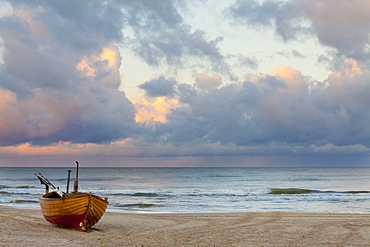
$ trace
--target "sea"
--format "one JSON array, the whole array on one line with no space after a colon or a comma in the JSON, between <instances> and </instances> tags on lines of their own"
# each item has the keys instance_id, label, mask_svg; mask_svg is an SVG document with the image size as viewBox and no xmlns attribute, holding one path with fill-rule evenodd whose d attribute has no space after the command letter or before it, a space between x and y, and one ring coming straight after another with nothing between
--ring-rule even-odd
<instances>
[{"instance_id":1,"label":"sea","mask_svg":"<svg viewBox=\"0 0 370 247\"><path fill-rule=\"evenodd\" d=\"M119 213L220 213L243 212L269 212L273 211L292 212L358 213L363 214L370 214L370 167L346 168L249 168L200 168L106 168L80 167L78 176L79 192L91 192L109 200L109 205L107 211ZM69 191L72 191L76 172L73 168L23 167L0 167L0 206L40 209L38 197L45 192L45 188L34 174L39 172L62 191L66 191L68 169L72 170Z\"/></svg>"}]
</instances>

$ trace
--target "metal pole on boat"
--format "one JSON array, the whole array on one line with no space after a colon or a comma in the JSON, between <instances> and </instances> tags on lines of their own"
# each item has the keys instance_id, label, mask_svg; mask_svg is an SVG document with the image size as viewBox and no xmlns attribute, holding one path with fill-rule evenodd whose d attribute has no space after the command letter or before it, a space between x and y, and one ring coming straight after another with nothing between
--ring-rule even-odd
<instances>
[{"instance_id":1,"label":"metal pole on boat","mask_svg":"<svg viewBox=\"0 0 370 247\"><path fill-rule=\"evenodd\" d=\"M70 193L69 192L70 177L71 170L68 170L67 186L66 190L66 194Z\"/></svg>"},{"instance_id":2,"label":"metal pole on boat","mask_svg":"<svg viewBox=\"0 0 370 247\"><path fill-rule=\"evenodd\" d=\"M59 188L60 187L55 187L51 182L40 173L39 174L35 174L38 178L40 181L40 183L45 185L46 187L46 193L44 194L47 194L49 190L49 187L62 198L65 197L65 193L60 191Z\"/></svg>"},{"instance_id":3,"label":"metal pole on boat","mask_svg":"<svg viewBox=\"0 0 370 247\"><path fill-rule=\"evenodd\" d=\"M76 181L74 181L74 193L77 193L78 191L78 172L79 164L77 160L76 162L77 166L76 173Z\"/></svg>"}]
</instances>

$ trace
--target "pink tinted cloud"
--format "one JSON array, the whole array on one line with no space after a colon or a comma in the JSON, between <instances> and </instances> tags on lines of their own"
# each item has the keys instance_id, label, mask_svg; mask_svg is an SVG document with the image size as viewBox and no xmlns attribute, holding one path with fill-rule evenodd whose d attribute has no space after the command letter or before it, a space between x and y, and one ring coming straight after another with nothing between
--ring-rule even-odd
<instances>
[{"instance_id":1,"label":"pink tinted cloud","mask_svg":"<svg viewBox=\"0 0 370 247\"><path fill-rule=\"evenodd\" d=\"M318 39L323 43L334 47L341 51L353 52L357 50L359 51L365 49L366 45L369 41L370 23L370 0L349 0L340 1L336 0L318 1L299 1L291 1L297 13L297 19L300 15L311 21L313 30L317 33Z\"/></svg>"},{"instance_id":2,"label":"pink tinted cloud","mask_svg":"<svg viewBox=\"0 0 370 247\"><path fill-rule=\"evenodd\" d=\"M209 76L203 73L199 73L196 78L197 87L200 89L205 90L210 90L215 89L221 85L222 85L222 80L221 76L217 74L213 74L212 76Z\"/></svg>"}]
</instances>

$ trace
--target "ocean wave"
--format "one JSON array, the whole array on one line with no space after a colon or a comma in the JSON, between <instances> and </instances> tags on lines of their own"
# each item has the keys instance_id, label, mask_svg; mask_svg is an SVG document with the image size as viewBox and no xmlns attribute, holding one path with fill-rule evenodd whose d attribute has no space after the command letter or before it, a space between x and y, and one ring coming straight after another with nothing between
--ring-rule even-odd
<instances>
[{"instance_id":1,"label":"ocean wave","mask_svg":"<svg viewBox=\"0 0 370 247\"><path fill-rule=\"evenodd\" d=\"M0 191L0 194L4 194L17 195L29 195L32 193L23 192L25 193L17 192L12 192L4 191Z\"/></svg>"},{"instance_id":2,"label":"ocean wave","mask_svg":"<svg viewBox=\"0 0 370 247\"><path fill-rule=\"evenodd\" d=\"M11 203L24 204L27 203L39 203L39 201L29 200L13 200L8 202Z\"/></svg>"},{"instance_id":3,"label":"ocean wave","mask_svg":"<svg viewBox=\"0 0 370 247\"><path fill-rule=\"evenodd\" d=\"M323 181L323 179L315 178L303 178L301 179L291 179L291 181L298 182L305 182L309 181L314 182L319 181Z\"/></svg>"},{"instance_id":4,"label":"ocean wave","mask_svg":"<svg viewBox=\"0 0 370 247\"><path fill-rule=\"evenodd\" d=\"M307 189L291 188L270 188L268 194L277 194L275 195L282 194L303 194L318 193L322 193L341 194L365 194L370 193L370 191L324 191Z\"/></svg>"},{"instance_id":5,"label":"ocean wave","mask_svg":"<svg viewBox=\"0 0 370 247\"><path fill-rule=\"evenodd\" d=\"M132 196L136 196L140 197L138 196L149 197L156 197L160 195L156 193L154 193L138 192L133 194L132 195Z\"/></svg>"},{"instance_id":6,"label":"ocean wave","mask_svg":"<svg viewBox=\"0 0 370 247\"><path fill-rule=\"evenodd\" d=\"M148 192L135 192L131 193L125 192L127 193L109 193L105 195L112 196L126 196L131 197L129 196L136 197L171 197L171 195L162 193Z\"/></svg>"},{"instance_id":7,"label":"ocean wave","mask_svg":"<svg viewBox=\"0 0 370 247\"><path fill-rule=\"evenodd\" d=\"M147 208L155 206L155 204L143 203L136 203L132 204L121 204L115 205L115 207L119 207L132 208Z\"/></svg>"},{"instance_id":8,"label":"ocean wave","mask_svg":"<svg viewBox=\"0 0 370 247\"><path fill-rule=\"evenodd\" d=\"M27 189L27 188L37 188L35 186L18 186L14 188L24 188L24 189ZM38 187L37 187L38 188Z\"/></svg>"},{"instance_id":9,"label":"ocean wave","mask_svg":"<svg viewBox=\"0 0 370 247\"><path fill-rule=\"evenodd\" d=\"M346 191L344 192L340 192L343 193L358 194L363 194L370 193L370 191Z\"/></svg>"},{"instance_id":10,"label":"ocean wave","mask_svg":"<svg viewBox=\"0 0 370 247\"><path fill-rule=\"evenodd\" d=\"M132 194L128 193L112 193L107 195L114 196L129 196Z\"/></svg>"},{"instance_id":11,"label":"ocean wave","mask_svg":"<svg viewBox=\"0 0 370 247\"><path fill-rule=\"evenodd\" d=\"M313 190L307 189L288 188L270 188L268 194L277 194L275 195L282 194L308 194L314 192Z\"/></svg>"}]
</instances>

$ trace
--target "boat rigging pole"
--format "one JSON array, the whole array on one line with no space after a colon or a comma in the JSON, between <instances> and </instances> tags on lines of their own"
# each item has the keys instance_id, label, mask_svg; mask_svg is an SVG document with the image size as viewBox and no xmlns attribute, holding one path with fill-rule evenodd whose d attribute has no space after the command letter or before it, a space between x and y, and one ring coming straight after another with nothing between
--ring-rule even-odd
<instances>
[{"instance_id":1,"label":"boat rigging pole","mask_svg":"<svg viewBox=\"0 0 370 247\"><path fill-rule=\"evenodd\" d=\"M72 193L77 193L78 191L78 175L79 163L80 162L76 161L77 166L76 171L76 181L74 181L74 192Z\"/></svg>"},{"instance_id":2,"label":"boat rigging pole","mask_svg":"<svg viewBox=\"0 0 370 247\"><path fill-rule=\"evenodd\" d=\"M70 177L71 170L68 170L67 186L66 190L66 194L70 193L69 192Z\"/></svg>"}]
</instances>

